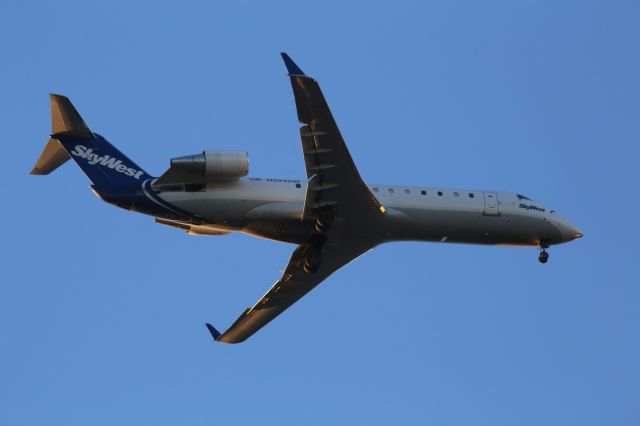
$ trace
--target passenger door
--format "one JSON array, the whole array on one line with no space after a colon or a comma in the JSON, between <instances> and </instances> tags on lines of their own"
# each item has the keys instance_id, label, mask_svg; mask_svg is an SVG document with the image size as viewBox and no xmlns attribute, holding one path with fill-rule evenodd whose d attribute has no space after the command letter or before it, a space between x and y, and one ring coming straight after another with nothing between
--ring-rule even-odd
<instances>
[{"instance_id":1,"label":"passenger door","mask_svg":"<svg viewBox=\"0 0 640 426\"><path fill-rule=\"evenodd\" d=\"M484 192L484 210L483 214L490 216L499 216L498 201L497 194L492 192Z\"/></svg>"}]
</instances>

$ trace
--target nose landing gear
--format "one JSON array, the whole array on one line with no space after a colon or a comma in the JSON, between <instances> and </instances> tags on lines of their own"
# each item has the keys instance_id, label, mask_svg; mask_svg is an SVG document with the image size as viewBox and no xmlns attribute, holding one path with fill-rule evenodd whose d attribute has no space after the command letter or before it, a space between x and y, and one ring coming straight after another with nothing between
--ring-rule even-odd
<instances>
[{"instance_id":1,"label":"nose landing gear","mask_svg":"<svg viewBox=\"0 0 640 426\"><path fill-rule=\"evenodd\" d=\"M538 259L540 263L547 263L549 256L549 254L543 249L540 253Z\"/></svg>"},{"instance_id":2,"label":"nose landing gear","mask_svg":"<svg viewBox=\"0 0 640 426\"><path fill-rule=\"evenodd\" d=\"M548 259L549 259L549 255L546 250L549 246L548 243L541 241L540 244L540 253L538 259L540 263L547 263Z\"/></svg>"}]
</instances>

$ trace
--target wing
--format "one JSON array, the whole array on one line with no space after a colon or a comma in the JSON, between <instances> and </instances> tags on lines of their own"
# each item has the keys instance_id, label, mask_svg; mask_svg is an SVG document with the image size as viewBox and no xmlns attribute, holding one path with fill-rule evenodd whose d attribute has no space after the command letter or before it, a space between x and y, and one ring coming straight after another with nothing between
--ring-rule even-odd
<instances>
[{"instance_id":1,"label":"wing","mask_svg":"<svg viewBox=\"0 0 640 426\"><path fill-rule=\"evenodd\" d=\"M315 263L318 259L312 259L308 257L312 247L301 245L294 251L282 276L271 288L253 307L246 309L238 319L222 335L210 324L206 325L215 340L226 343L240 343L256 332L297 301L334 272L354 259L372 248L375 244L360 242L342 245L326 246L323 251L320 264Z\"/></svg>"},{"instance_id":2,"label":"wing","mask_svg":"<svg viewBox=\"0 0 640 426\"><path fill-rule=\"evenodd\" d=\"M222 335L210 324L206 325L215 340L228 343L238 343L245 340L293 304L338 269L376 245L374 241L356 239L352 238L358 228L370 229L374 222L381 219L386 211L362 180L331 113L318 84L313 78L306 76L287 54L282 53L290 77L296 103L298 119L303 125L300 129L300 133L308 183L302 220L315 224L308 243L296 248L282 277L253 307L248 309ZM343 229L348 229L350 238L342 239Z\"/></svg>"},{"instance_id":3,"label":"wing","mask_svg":"<svg viewBox=\"0 0 640 426\"><path fill-rule=\"evenodd\" d=\"M312 78L304 74L286 53L281 53L287 67L296 103L298 119L301 124L300 133L308 183L303 215L303 219L315 219L328 209L335 209L335 215L348 220L352 218L359 221L369 216L379 216L384 213L384 208L362 180L338 128L318 83Z\"/></svg>"}]
</instances>

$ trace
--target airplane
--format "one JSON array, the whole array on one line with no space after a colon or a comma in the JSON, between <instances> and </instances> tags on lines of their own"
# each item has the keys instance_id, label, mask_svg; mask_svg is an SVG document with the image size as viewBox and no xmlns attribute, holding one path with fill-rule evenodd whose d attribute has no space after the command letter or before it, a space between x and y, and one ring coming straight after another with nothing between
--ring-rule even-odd
<instances>
[{"instance_id":1,"label":"airplane","mask_svg":"<svg viewBox=\"0 0 640 426\"><path fill-rule=\"evenodd\" d=\"M554 211L518 193L471 189L452 189L364 183L358 171L317 82L301 70L286 53L281 53L290 79L296 104L306 180L249 178L249 160L247 152L206 150L201 153L171 159L169 169L159 177L154 177L89 128L67 97L51 93L52 133L31 174L45 176L72 158L92 182L91 188L100 199L115 206L154 217L157 223L181 229L192 235L223 235L236 232L297 245L280 279L251 307L246 309L223 334L207 322L206 326L215 341L227 343L242 343L340 268L380 244L395 241L414 241L538 247L540 263L548 262L548 247L581 238L583 234L573 225Z\"/></svg>"}]
</instances>

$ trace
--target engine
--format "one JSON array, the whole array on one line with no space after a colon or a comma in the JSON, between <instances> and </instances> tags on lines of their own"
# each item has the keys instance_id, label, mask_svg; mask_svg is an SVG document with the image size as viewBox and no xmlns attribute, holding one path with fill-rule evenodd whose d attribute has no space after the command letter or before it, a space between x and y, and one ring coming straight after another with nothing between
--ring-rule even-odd
<instances>
[{"instance_id":1,"label":"engine","mask_svg":"<svg viewBox=\"0 0 640 426\"><path fill-rule=\"evenodd\" d=\"M224 179L236 179L247 175L249 171L249 162L248 153L239 151L222 151L212 150L210 151L203 151L201 154L179 157L171 159L171 170L178 173L196 176L206 181Z\"/></svg>"}]
</instances>

